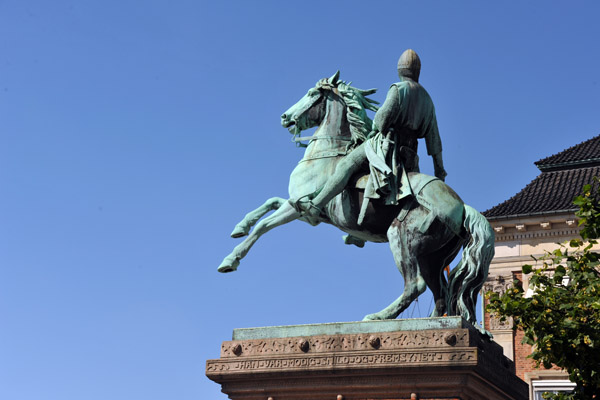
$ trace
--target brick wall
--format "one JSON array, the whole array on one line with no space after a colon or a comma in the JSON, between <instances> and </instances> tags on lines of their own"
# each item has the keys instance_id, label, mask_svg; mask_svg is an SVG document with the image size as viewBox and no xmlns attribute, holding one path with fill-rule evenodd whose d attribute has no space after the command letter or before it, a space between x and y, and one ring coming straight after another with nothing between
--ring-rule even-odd
<instances>
[{"instance_id":1,"label":"brick wall","mask_svg":"<svg viewBox=\"0 0 600 400\"><path fill-rule=\"evenodd\" d=\"M528 357L532 352L532 345L524 344L522 342L524 335L523 331L517 330L514 339L514 358L516 369L516 373L521 379L525 379L525 374L537 370L534 360ZM523 282L522 272L514 272L513 276L520 281ZM560 371L560 368L553 366L550 370ZM545 370L542 365L539 369Z\"/></svg>"},{"instance_id":2,"label":"brick wall","mask_svg":"<svg viewBox=\"0 0 600 400\"><path fill-rule=\"evenodd\" d=\"M523 331L517 330L513 336L513 346L514 352L513 359L515 363L516 375L521 379L526 380L526 374L538 370L535 366L535 362L528 357L532 352L532 346L527 344L522 343L524 335ZM484 317L484 325L488 330L490 326L490 317L489 313L485 312ZM522 272L513 272L513 277L523 282ZM554 366L549 370L560 371L560 369ZM542 366L540 370L545 370ZM484 304L488 304L486 300Z\"/></svg>"}]
</instances>

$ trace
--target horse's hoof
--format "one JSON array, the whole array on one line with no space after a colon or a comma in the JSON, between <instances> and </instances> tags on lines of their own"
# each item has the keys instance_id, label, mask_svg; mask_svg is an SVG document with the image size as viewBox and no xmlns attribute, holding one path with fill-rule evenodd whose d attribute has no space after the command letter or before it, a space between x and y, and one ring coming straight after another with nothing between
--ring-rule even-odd
<instances>
[{"instance_id":1,"label":"horse's hoof","mask_svg":"<svg viewBox=\"0 0 600 400\"><path fill-rule=\"evenodd\" d=\"M223 273L227 273L236 271L240 263L240 261L233 256L230 255L225 258L222 262L218 268L218 272Z\"/></svg>"},{"instance_id":2,"label":"horse's hoof","mask_svg":"<svg viewBox=\"0 0 600 400\"><path fill-rule=\"evenodd\" d=\"M233 238L240 238L248 235L248 229L244 229L242 226L238 225L236 225L234 229L230 235Z\"/></svg>"},{"instance_id":3,"label":"horse's hoof","mask_svg":"<svg viewBox=\"0 0 600 400\"><path fill-rule=\"evenodd\" d=\"M363 321L371 321L380 320L384 319L382 318L376 313L372 314L370 314L365 316L363 319Z\"/></svg>"},{"instance_id":4,"label":"horse's hoof","mask_svg":"<svg viewBox=\"0 0 600 400\"><path fill-rule=\"evenodd\" d=\"M366 242L363 240L358 238L351 235L344 235L343 238L345 244L350 245L354 245L360 248L364 247Z\"/></svg>"}]
</instances>

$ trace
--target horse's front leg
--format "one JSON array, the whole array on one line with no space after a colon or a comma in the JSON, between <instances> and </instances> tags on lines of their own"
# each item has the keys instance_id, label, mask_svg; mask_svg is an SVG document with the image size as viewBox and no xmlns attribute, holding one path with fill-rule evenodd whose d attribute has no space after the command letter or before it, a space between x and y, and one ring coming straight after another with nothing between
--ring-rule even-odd
<instances>
[{"instance_id":1,"label":"horse's front leg","mask_svg":"<svg viewBox=\"0 0 600 400\"><path fill-rule=\"evenodd\" d=\"M218 271L223 273L235 271L239 265L241 259L245 257L248 252L254 244L263 234L276 227L287 223L299 218L301 216L299 212L294 209L289 202L285 201L276 212L262 220L257 224L255 228L245 240L237 246L234 249L223 261L218 268Z\"/></svg>"},{"instance_id":2,"label":"horse's front leg","mask_svg":"<svg viewBox=\"0 0 600 400\"><path fill-rule=\"evenodd\" d=\"M288 200L278 197L274 197L267 200L264 204L252 211L247 214L235 227L230 235L233 238L239 238L248 235L251 229L264 215L270 211L274 210L278 210Z\"/></svg>"}]
</instances>

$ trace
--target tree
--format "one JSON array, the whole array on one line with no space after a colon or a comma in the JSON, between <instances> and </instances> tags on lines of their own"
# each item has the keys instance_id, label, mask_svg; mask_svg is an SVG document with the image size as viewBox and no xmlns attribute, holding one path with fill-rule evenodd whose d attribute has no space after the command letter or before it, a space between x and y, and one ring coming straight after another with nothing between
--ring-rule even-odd
<instances>
[{"instance_id":1,"label":"tree","mask_svg":"<svg viewBox=\"0 0 600 400\"><path fill-rule=\"evenodd\" d=\"M600 399L600 274L598 268L600 254L591 250L600 234L600 208L598 186L599 180L595 178L594 183L583 187L583 194L574 199L574 204L580 207L576 214L582 227L580 239L574 239L540 259L543 267L537 268L527 264L522 267L523 274L531 274L529 288L524 289L521 281L515 279L513 288L500 297L497 293L488 292L486 296L489 302L486 309L502 320L512 316L514 327L524 332L523 342L534 346L531 356L537 367L550 368L553 364L567 371L569 379L577 385L573 393L544 394L544 398L558 400L583 400ZM531 289L528 296L526 289Z\"/></svg>"}]
</instances>

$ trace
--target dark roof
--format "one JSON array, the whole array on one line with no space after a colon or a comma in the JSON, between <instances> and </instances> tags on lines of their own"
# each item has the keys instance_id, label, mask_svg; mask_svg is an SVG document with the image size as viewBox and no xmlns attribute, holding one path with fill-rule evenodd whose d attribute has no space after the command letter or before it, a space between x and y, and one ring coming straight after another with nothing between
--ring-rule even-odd
<instances>
[{"instance_id":1,"label":"dark roof","mask_svg":"<svg viewBox=\"0 0 600 400\"><path fill-rule=\"evenodd\" d=\"M584 185L591 183L594 176L600 176L600 135L595 137L549 157L540 160L534 163L541 170L541 174L537 177L516 195L500 204L484 212L483 215L492 220L502 218L526 216L577 210L572 202L574 197L580 194Z\"/></svg>"},{"instance_id":2,"label":"dark roof","mask_svg":"<svg viewBox=\"0 0 600 400\"><path fill-rule=\"evenodd\" d=\"M500 204L482 213L488 219L498 219L504 217L510 217L536 215L564 211L574 211L578 209L573 204L573 198L581 193L584 185L592 182L593 176L600 176L600 166L582 168L543 172L516 195Z\"/></svg>"},{"instance_id":3,"label":"dark roof","mask_svg":"<svg viewBox=\"0 0 600 400\"><path fill-rule=\"evenodd\" d=\"M558 153L535 162L535 164L539 169L543 171L582 167L596 165L600 165L600 135Z\"/></svg>"}]
</instances>

